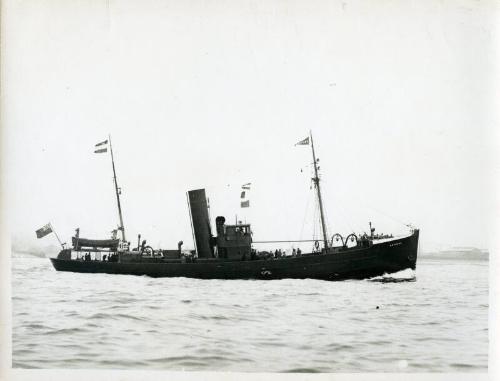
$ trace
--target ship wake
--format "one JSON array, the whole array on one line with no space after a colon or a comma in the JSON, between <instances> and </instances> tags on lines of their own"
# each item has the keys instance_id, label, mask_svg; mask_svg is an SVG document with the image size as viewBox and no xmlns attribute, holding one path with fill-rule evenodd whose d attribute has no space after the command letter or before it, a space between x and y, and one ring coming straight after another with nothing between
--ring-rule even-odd
<instances>
[{"instance_id":1,"label":"ship wake","mask_svg":"<svg viewBox=\"0 0 500 381\"><path fill-rule=\"evenodd\" d=\"M366 280L373 282L388 283L411 282L416 282L416 272L408 267L408 269L402 270L394 273L386 274L368 279Z\"/></svg>"}]
</instances>

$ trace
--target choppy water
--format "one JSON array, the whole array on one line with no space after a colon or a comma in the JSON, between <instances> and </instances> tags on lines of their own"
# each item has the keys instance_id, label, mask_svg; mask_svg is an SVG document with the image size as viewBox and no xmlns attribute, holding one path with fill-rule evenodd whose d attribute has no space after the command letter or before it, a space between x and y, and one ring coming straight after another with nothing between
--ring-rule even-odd
<instances>
[{"instance_id":1,"label":"choppy water","mask_svg":"<svg viewBox=\"0 0 500 381\"><path fill-rule=\"evenodd\" d=\"M195 370L261 372L441 372L488 371L488 261L443 261L423 260L418 263L416 274L409 270L390 276L361 281L330 282L313 280L245 281L200 280L181 278L154 279L146 277L55 272L48 259L30 258L12 258L13 368L82 368Z\"/></svg>"}]
</instances>

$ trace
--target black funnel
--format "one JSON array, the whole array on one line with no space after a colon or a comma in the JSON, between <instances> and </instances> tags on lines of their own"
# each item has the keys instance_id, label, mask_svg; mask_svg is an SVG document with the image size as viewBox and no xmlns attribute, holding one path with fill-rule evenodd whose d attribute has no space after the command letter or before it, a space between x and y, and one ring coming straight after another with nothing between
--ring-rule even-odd
<instances>
[{"instance_id":1,"label":"black funnel","mask_svg":"<svg viewBox=\"0 0 500 381\"><path fill-rule=\"evenodd\" d=\"M205 189L194 190L188 191L188 199L190 211L193 232L197 254L198 258L213 258L213 250L209 243L212 236L211 232L207 201L205 191Z\"/></svg>"}]
</instances>

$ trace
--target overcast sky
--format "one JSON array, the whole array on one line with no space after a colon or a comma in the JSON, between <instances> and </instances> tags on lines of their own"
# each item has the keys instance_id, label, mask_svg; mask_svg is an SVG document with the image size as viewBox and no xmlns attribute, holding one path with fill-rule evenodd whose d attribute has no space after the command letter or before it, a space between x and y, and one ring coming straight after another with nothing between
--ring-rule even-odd
<instances>
[{"instance_id":1,"label":"overcast sky","mask_svg":"<svg viewBox=\"0 0 500 381\"><path fill-rule=\"evenodd\" d=\"M105 238L118 223L110 157L93 153L94 144L112 135L125 224L130 241L140 232L154 247L175 248L179 239L193 247L185 191L205 187L210 199L212 219L223 214L232 222L236 216L253 224L254 240L309 239L319 229L314 227L314 199L311 189L311 147L294 145L312 130L321 167L323 193L330 234L368 231L368 221L372 221L379 232L405 233L404 222L421 228L421 244L424 249L443 245L488 247L490 241L487 215L495 208L495 179L499 175L493 159L498 137L495 57L497 10L494 2L460 1L140 1L29 1L4 3L2 66L3 117L2 154L10 230L14 238L38 246L57 241L51 236L37 242L34 231L50 221L65 242L78 226L83 237ZM240 186L252 181L249 210L239 209Z\"/></svg>"}]
</instances>

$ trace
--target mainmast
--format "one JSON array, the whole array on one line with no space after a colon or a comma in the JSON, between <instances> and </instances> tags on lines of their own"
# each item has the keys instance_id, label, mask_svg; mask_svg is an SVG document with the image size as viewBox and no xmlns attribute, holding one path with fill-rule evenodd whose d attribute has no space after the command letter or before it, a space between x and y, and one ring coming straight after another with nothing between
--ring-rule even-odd
<instances>
[{"instance_id":1,"label":"mainmast","mask_svg":"<svg viewBox=\"0 0 500 381\"><path fill-rule=\"evenodd\" d=\"M125 233L125 229L124 227L122 213L120 201L120 189L117 184L117 180L115 167L114 160L110 134L109 136L110 151L111 155L113 172L115 188L118 209L120 222L120 225L119 229L121 230L122 234L122 240L126 242Z\"/></svg>"},{"instance_id":2,"label":"mainmast","mask_svg":"<svg viewBox=\"0 0 500 381\"><path fill-rule=\"evenodd\" d=\"M323 206L320 187L320 179L318 175L318 170L317 161L315 155L314 147L313 142L312 132L310 130L310 136L314 168L315 176L313 179L317 193L318 200L319 204L321 221L323 237L324 245L325 250L328 250L328 243L326 227L325 222Z\"/></svg>"}]
</instances>

